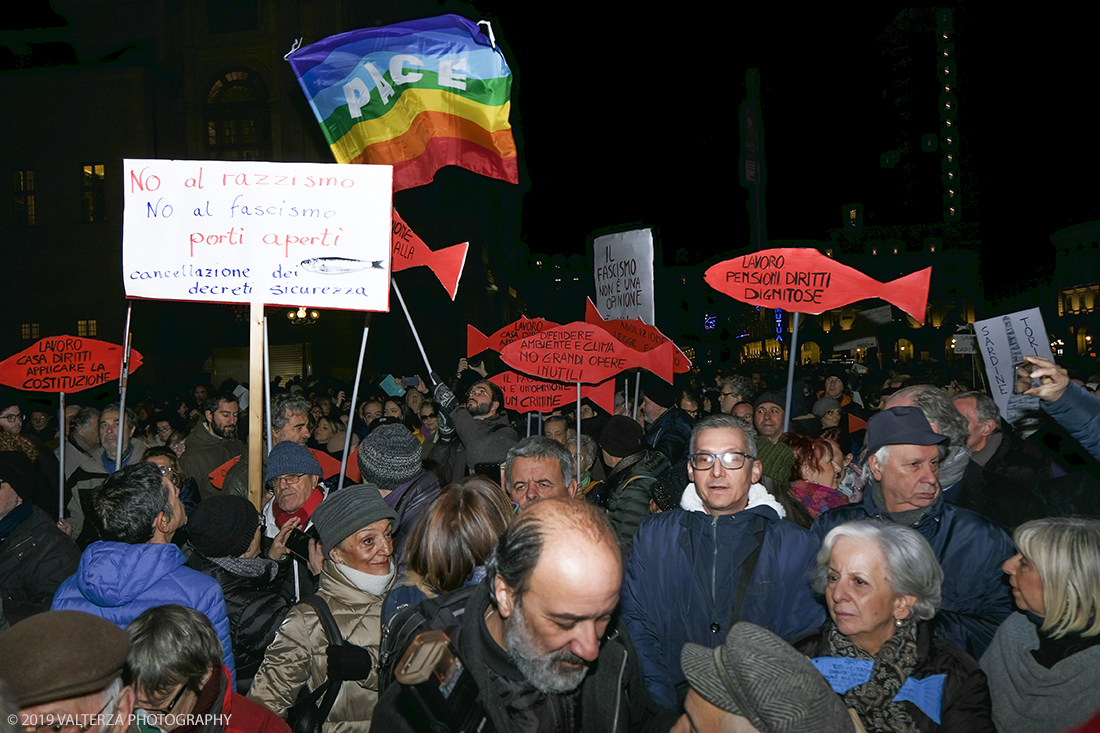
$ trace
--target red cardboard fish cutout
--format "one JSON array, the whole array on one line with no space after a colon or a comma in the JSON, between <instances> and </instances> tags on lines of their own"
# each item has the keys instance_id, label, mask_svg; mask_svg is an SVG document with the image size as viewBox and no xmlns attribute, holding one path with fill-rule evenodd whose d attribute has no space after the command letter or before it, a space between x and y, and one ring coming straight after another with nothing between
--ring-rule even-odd
<instances>
[{"instance_id":1,"label":"red cardboard fish cutout","mask_svg":"<svg viewBox=\"0 0 1100 733\"><path fill-rule=\"evenodd\" d=\"M705 274L706 282L724 294L752 305L815 314L868 298L878 297L898 307L923 324L925 319L931 268L927 268L887 283L880 282L813 249L782 248L757 252L721 262L709 268Z\"/></svg>"},{"instance_id":2,"label":"red cardboard fish cutout","mask_svg":"<svg viewBox=\"0 0 1100 733\"><path fill-rule=\"evenodd\" d=\"M492 376L488 379L500 387L504 394L506 408L520 413L539 412L546 412L577 402L576 384L536 379L511 371L507 371ZM610 379L596 386L582 386L581 397L586 397L609 413L614 413L614 379Z\"/></svg>"},{"instance_id":3,"label":"red cardboard fish cutout","mask_svg":"<svg viewBox=\"0 0 1100 733\"><path fill-rule=\"evenodd\" d=\"M648 352L639 352L626 346L599 327L577 322L547 330L508 344L501 353L501 360L515 369L538 378L564 382L596 384L607 380L622 371L637 367L644 368L668 382L672 381L672 364L675 345L670 341Z\"/></svg>"},{"instance_id":4,"label":"red cardboard fish cutout","mask_svg":"<svg viewBox=\"0 0 1100 733\"><path fill-rule=\"evenodd\" d=\"M74 393L119 379L124 347L97 340L67 336L57 336L42 339L26 349L0 362L0 383L25 391ZM130 349L130 373L142 365L142 357L136 350Z\"/></svg>"},{"instance_id":5,"label":"red cardboard fish cutout","mask_svg":"<svg viewBox=\"0 0 1100 733\"><path fill-rule=\"evenodd\" d=\"M462 243L433 252L406 224L394 208L392 214L391 257L391 271L398 271L418 266L428 266L446 290L453 301L455 299L468 248L468 243Z\"/></svg>"},{"instance_id":6,"label":"red cardboard fish cutout","mask_svg":"<svg viewBox=\"0 0 1100 733\"><path fill-rule=\"evenodd\" d=\"M628 346L642 352L649 351L670 340L656 328L647 324L639 318L631 319L618 319L604 320L591 300L587 298L585 322L602 328ZM678 347L675 348L673 370L676 374L690 371L691 362Z\"/></svg>"},{"instance_id":7,"label":"red cardboard fish cutout","mask_svg":"<svg viewBox=\"0 0 1100 733\"><path fill-rule=\"evenodd\" d=\"M505 326L490 336L486 336L473 326L468 325L468 337L467 358L486 350L501 352L506 346L512 342L555 327L559 325L541 318L529 319L522 315L519 320Z\"/></svg>"}]
</instances>

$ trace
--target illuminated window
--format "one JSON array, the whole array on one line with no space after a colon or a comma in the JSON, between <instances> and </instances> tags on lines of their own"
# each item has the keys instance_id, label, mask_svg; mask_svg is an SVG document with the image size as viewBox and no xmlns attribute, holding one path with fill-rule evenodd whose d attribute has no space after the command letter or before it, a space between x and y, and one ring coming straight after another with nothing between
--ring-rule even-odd
<instances>
[{"instance_id":1,"label":"illuminated window","mask_svg":"<svg viewBox=\"0 0 1100 733\"><path fill-rule=\"evenodd\" d=\"M269 96L264 83L259 76L248 70L239 69L228 72L214 82L208 91L205 113L206 125L206 148L213 158L225 160L264 160L271 156Z\"/></svg>"},{"instance_id":2,"label":"illuminated window","mask_svg":"<svg viewBox=\"0 0 1100 733\"><path fill-rule=\"evenodd\" d=\"M93 337L97 335L97 320L78 320L78 336L83 337Z\"/></svg>"},{"instance_id":3,"label":"illuminated window","mask_svg":"<svg viewBox=\"0 0 1100 733\"><path fill-rule=\"evenodd\" d=\"M34 170L18 170L13 172L13 188L14 222L17 226L33 226L36 222L35 195L34 191L35 187Z\"/></svg>"},{"instance_id":4,"label":"illuminated window","mask_svg":"<svg viewBox=\"0 0 1100 733\"><path fill-rule=\"evenodd\" d=\"M92 223L102 222L106 221L106 204L105 199L106 193L105 166L101 163L92 163L83 165L82 172L82 221Z\"/></svg>"},{"instance_id":5,"label":"illuminated window","mask_svg":"<svg viewBox=\"0 0 1100 733\"><path fill-rule=\"evenodd\" d=\"M40 338L40 324L36 322L31 323L25 323L21 324L21 338L24 340L36 340Z\"/></svg>"}]
</instances>

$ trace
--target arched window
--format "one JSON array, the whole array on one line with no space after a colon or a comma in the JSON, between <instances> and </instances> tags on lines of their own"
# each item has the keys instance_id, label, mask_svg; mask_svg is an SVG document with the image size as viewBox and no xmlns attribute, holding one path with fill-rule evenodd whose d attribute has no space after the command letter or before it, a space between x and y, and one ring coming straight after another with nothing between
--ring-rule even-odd
<instances>
[{"instance_id":1,"label":"arched window","mask_svg":"<svg viewBox=\"0 0 1100 733\"><path fill-rule=\"evenodd\" d=\"M211 158L227 160L264 160L270 158L271 146L269 97L266 86L261 78L253 72L245 69L236 69L225 73L212 84L208 92L205 109L206 133L206 146Z\"/></svg>"}]
</instances>

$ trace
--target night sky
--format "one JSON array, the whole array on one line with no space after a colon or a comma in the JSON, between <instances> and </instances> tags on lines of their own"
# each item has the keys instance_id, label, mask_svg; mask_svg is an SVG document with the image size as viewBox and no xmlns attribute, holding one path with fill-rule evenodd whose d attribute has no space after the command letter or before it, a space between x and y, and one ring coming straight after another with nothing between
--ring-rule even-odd
<instances>
[{"instance_id":1,"label":"night sky","mask_svg":"<svg viewBox=\"0 0 1100 733\"><path fill-rule=\"evenodd\" d=\"M354 6L360 28L450 12L491 21L514 74L512 122L520 152L521 196L510 210L475 214L511 219L502 229L516 232L533 252L583 253L592 231L637 223L656 227L666 263L702 264L748 244L747 190L738 185L739 105L746 97L745 70L759 68L767 171L767 226L770 239L824 240L841 225L840 206L861 202L867 224L908 224L942 221L940 154L919 151L920 134L939 131L938 91L934 6L885 3L846 4L842 10L775 3L727 6L713 14L688 6L646 11L611 3L552 8L501 0L404 0L400 3ZM1033 10L1013 14L987 4L951 4L957 65L963 222L981 222L981 265L989 315L1001 298L1048 284L1054 266L1050 235L1059 229L1100 218L1093 172L1100 160L1092 104L1096 75L1091 24L1076 16ZM65 24L66 20L42 2L27 5L29 14L6 19L10 28ZM442 201L443 185L402 195L435 206L441 218L460 203ZM879 157L890 149L902 152L894 168L882 168ZM1034 304L1051 305L1050 292L1037 291ZM405 216L417 229L415 206ZM435 247L451 244L426 238Z\"/></svg>"}]
</instances>

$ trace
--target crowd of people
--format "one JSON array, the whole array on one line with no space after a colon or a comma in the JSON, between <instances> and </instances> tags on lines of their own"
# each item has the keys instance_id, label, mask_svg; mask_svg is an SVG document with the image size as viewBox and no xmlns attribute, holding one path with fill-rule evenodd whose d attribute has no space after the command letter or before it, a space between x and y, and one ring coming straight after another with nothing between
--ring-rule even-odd
<instances>
[{"instance_id":1,"label":"crowd of people","mask_svg":"<svg viewBox=\"0 0 1100 733\"><path fill-rule=\"evenodd\" d=\"M462 359L450 376L366 379L356 405L346 383L298 379L272 384L259 487L249 487L246 386L195 384L184 398L149 391L127 404L69 404L60 427L51 408L19 393L0 398L0 708L20 713L0 730L102 733L113 729L294 732L467 730L528 731L1097 731L1100 727L1100 402L1095 385L1040 357L1030 357L1036 410L1014 426L1003 418L994 399L953 373L872 373L856 363L801 367L789 391L765 369L691 370L670 384L647 373L623 383L610 412L588 399L533 421L507 409L503 390L489 378L492 358Z\"/></svg>"}]
</instances>

